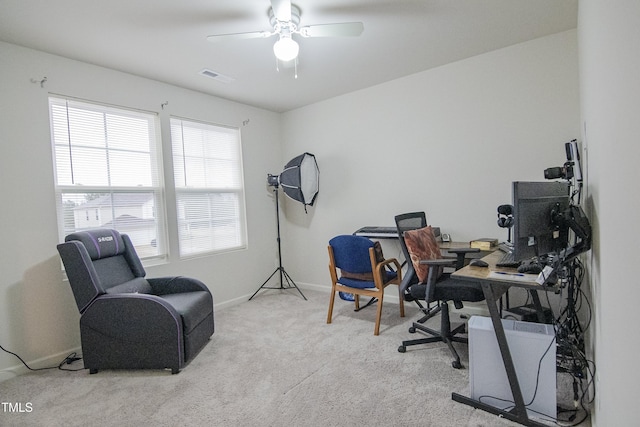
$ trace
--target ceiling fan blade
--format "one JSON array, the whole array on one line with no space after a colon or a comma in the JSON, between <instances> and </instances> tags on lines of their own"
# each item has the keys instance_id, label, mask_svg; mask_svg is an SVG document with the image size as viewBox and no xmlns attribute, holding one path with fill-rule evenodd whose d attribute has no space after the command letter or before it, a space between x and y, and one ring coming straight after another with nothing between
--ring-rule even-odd
<instances>
[{"instance_id":1,"label":"ceiling fan blade","mask_svg":"<svg viewBox=\"0 0 640 427\"><path fill-rule=\"evenodd\" d=\"M325 24L305 26L299 29L299 33L304 37L341 37L360 36L364 29L364 26L362 22L352 22L348 23L343 23Z\"/></svg>"},{"instance_id":2,"label":"ceiling fan blade","mask_svg":"<svg viewBox=\"0 0 640 427\"><path fill-rule=\"evenodd\" d=\"M264 38L269 37L273 35L273 33L269 31L259 31L255 32L233 33L228 34L211 35L206 38L210 42L222 42L232 40L236 40L256 38Z\"/></svg>"},{"instance_id":3,"label":"ceiling fan blade","mask_svg":"<svg viewBox=\"0 0 640 427\"><path fill-rule=\"evenodd\" d=\"M291 0L271 0L272 9L275 17L279 21L287 22L291 20Z\"/></svg>"}]
</instances>

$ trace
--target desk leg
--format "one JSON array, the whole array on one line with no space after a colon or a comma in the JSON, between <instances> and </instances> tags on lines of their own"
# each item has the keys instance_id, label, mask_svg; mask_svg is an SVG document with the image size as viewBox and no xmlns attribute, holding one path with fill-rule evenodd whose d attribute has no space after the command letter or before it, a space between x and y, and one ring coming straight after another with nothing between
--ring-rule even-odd
<instances>
[{"instance_id":1,"label":"desk leg","mask_svg":"<svg viewBox=\"0 0 640 427\"><path fill-rule=\"evenodd\" d=\"M482 282L482 288L491 317L495 333L514 400L515 406L511 411L504 411L491 405L483 403L457 393L452 393L452 399L458 402L466 404L506 418L510 420L526 426L542 427L547 425L529 419L513 362L502 323L499 314L495 295L491 284Z\"/></svg>"},{"instance_id":2,"label":"desk leg","mask_svg":"<svg viewBox=\"0 0 640 427\"><path fill-rule=\"evenodd\" d=\"M503 362L512 392L515 406L511 412L517 416L526 418L527 414L513 361L508 345L507 340L498 310L495 303L496 299L491 285L483 282L482 287L486 300L492 321L499 348L502 356Z\"/></svg>"},{"instance_id":3,"label":"desk leg","mask_svg":"<svg viewBox=\"0 0 640 427\"><path fill-rule=\"evenodd\" d=\"M536 310L537 316L539 323L546 323L546 321L543 308L541 304L539 296L537 290L533 289L529 291L532 298L534 306Z\"/></svg>"}]
</instances>

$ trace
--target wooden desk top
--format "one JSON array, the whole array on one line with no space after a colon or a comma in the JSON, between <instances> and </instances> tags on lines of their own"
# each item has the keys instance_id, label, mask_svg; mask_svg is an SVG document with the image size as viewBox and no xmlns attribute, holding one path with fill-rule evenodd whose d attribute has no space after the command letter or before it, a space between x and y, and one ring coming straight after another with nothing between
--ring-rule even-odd
<instances>
[{"instance_id":1,"label":"wooden desk top","mask_svg":"<svg viewBox=\"0 0 640 427\"><path fill-rule=\"evenodd\" d=\"M488 263L489 267L483 267L467 265L463 268L452 273L452 277L463 280L483 282L497 284L502 284L519 287L528 288L534 288L544 290L545 288L536 282L537 274L526 274L518 273L516 268L498 267L495 265L502 256L502 252L497 250L485 256L481 259Z\"/></svg>"}]
</instances>

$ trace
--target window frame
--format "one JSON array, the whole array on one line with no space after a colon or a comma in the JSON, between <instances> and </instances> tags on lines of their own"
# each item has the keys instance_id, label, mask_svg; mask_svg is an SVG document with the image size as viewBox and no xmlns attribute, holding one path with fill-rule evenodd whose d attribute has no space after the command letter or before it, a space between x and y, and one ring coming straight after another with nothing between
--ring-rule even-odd
<instances>
[{"instance_id":1,"label":"window frame","mask_svg":"<svg viewBox=\"0 0 640 427\"><path fill-rule=\"evenodd\" d=\"M247 249L248 241L246 219L246 208L242 143L240 128L172 115L169 119L169 124L171 141L173 173L174 180L172 189L175 193L175 199L178 257L184 259ZM184 129L185 125L217 131L223 134L233 134L234 140L235 165L233 168L236 175L231 178L237 184L217 185L206 185L189 183L186 158L189 157L204 162L213 158L204 156L200 157L186 154ZM186 224L197 222L210 222L210 228L221 227L212 225L217 215L210 210L207 215L197 218L186 219L185 204L181 205L186 197L209 196L209 200L217 195L222 198L226 195L235 195L235 211L232 219L236 240L235 244L215 246L202 250L189 251L183 244L184 241L181 234ZM175 127L180 124L180 140L176 141Z\"/></svg>"},{"instance_id":2,"label":"window frame","mask_svg":"<svg viewBox=\"0 0 640 427\"><path fill-rule=\"evenodd\" d=\"M98 226L112 223L112 227L123 233L130 234L139 256L145 264L154 260L166 259L168 255L166 211L161 129L159 113L84 100L62 95L50 94L48 100L55 193L58 231L61 241L71 232L94 227L89 225L95 209L95 216L99 218L99 212L105 207L112 220ZM104 135L104 146L83 146L71 141L69 117L69 111L74 108L96 114L102 114L105 122L104 129L108 128L107 116L146 121L148 136L148 152L138 150L137 153L149 157L149 175L145 174L151 185L111 185L111 174L113 170L109 161L105 167L108 183L98 185L94 183L86 185L76 182L73 176L73 151L79 147L103 155L108 159L116 152L133 152L137 150L110 147L109 135ZM152 218L152 227L139 226L139 230L133 232L125 227L127 221L122 221L118 227L116 213L119 209L114 201L117 197L153 201L151 208L152 216L141 219L147 222ZM67 227L68 217L65 206L65 196L69 202L76 196L80 201L84 194L86 207L87 227L79 227L74 218L73 227ZM60 136L55 117L55 108L64 108L67 122L66 135ZM103 194L106 203L99 206L90 206L91 199L86 196ZM69 165L62 164L66 161L58 151L68 149ZM63 169L70 173L72 178L60 176ZM145 206L140 206L140 212L144 210Z\"/></svg>"}]
</instances>

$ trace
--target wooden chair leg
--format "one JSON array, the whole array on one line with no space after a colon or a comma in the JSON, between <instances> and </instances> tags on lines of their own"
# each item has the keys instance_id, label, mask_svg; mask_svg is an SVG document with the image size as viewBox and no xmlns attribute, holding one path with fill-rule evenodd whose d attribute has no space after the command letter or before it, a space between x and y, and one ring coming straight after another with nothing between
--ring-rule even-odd
<instances>
[{"instance_id":1,"label":"wooden chair leg","mask_svg":"<svg viewBox=\"0 0 640 427\"><path fill-rule=\"evenodd\" d=\"M378 300L378 303L375 327L374 332L375 336L379 335L380 325L382 312L383 298L384 292L381 292L379 296L377 296Z\"/></svg>"},{"instance_id":2,"label":"wooden chair leg","mask_svg":"<svg viewBox=\"0 0 640 427\"><path fill-rule=\"evenodd\" d=\"M332 314L334 305L336 290L335 292L335 288L333 288L331 293L330 300L329 308L327 318L327 324L330 324L332 320Z\"/></svg>"},{"instance_id":3,"label":"wooden chair leg","mask_svg":"<svg viewBox=\"0 0 640 427\"><path fill-rule=\"evenodd\" d=\"M404 298L401 291L400 290L400 286L398 285L399 298L400 312L400 317L405 317Z\"/></svg>"}]
</instances>

